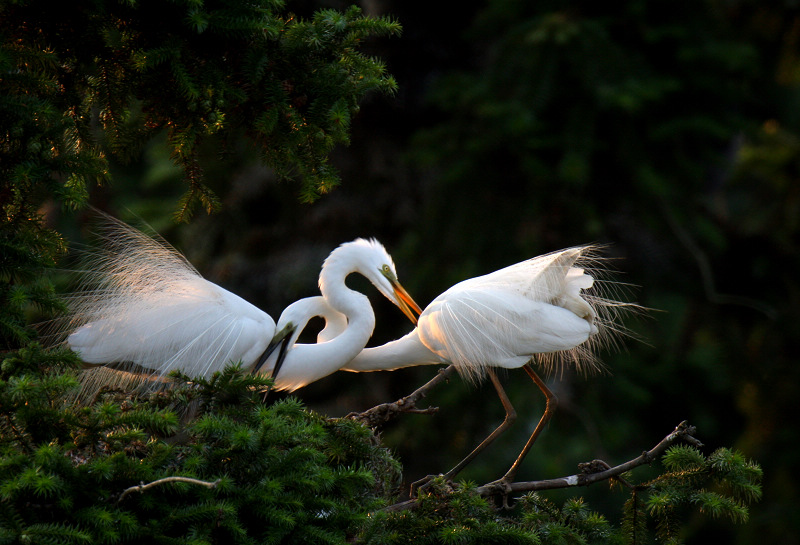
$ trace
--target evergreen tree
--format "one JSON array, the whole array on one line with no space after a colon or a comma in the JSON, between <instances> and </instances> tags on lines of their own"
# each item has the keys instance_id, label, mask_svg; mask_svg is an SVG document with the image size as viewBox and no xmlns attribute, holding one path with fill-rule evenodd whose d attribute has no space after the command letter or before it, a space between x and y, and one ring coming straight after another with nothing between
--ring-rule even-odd
<instances>
[{"instance_id":1,"label":"evergreen tree","mask_svg":"<svg viewBox=\"0 0 800 545\"><path fill-rule=\"evenodd\" d=\"M29 348L3 361L0 390L0 543L344 543L363 523L367 514L381 505L386 491L399 476L399 467L367 428L351 420L332 420L306 410L291 398L264 407L261 396L270 381L243 373L238 366L149 400L109 393L88 408L64 403L77 385L74 375L64 371L65 361L76 362L70 354L47 354ZM182 424L174 407L182 408L194 404L196 413L188 425Z\"/></svg>"},{"instance_id":2,"label":"evergreen tree","mask_svg":"<svg viewBox=\"0 0 800 545\"><path fill-rule=\"evenodd\" d=\"M216 198L203 182L200 154L202 141L213 137L220 150L233 137L244 134L260 149L266 161L284 175L302 178L302 198L310 200L338 184L338 176L328 163L328 155L336 144L347 143L350 120L363 96L372 91L393 93L396 85L379 61L360 52L361 42L368 37L399 33L399 25L391 20L365 17L355 5L342 12L321 9L308 21L290 14L280 0L170 1L166 2L113 0L54 4L32 0L0 3L0 71L2 75L0 164L6 214L19 213L29 192L46 190L67 202L83 202L88 184L108 178L106 155L110 152L129 159L158 131L166 130L174 162L182 168L190 188L181 200L177 215L185 220L199 203L209 211L218 207Z\"/></svg>"}]
</instances>

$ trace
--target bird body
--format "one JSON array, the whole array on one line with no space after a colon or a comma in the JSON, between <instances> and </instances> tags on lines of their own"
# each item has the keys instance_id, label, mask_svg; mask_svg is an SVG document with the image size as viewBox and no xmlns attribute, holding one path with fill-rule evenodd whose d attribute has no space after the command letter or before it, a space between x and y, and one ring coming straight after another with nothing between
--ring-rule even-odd
<instances>
[{"instance_id":1,"label":"bird body","mask_svg":"<svg viewBox=\"0 0 800 545\"><path fill-rule=\"evenodd\" d=\"M489 376L506 411L506 419L463 460L443 476L450 480L513 422L517 415L492 368L523 368L547 398L546 409L527 443L507 473L495 483L505 494L510 490L509 485L530 448L555 410L556 399L529 364L535 358L548 369L556 361L571 361L580 369L593 368L596 362L593 357L592 345L620 329L615 322L616 310L627 305L591 294L596 279L583 268L592 264L594 247L586 246L567 249L528 260L486 275L462 281L444 292L428 305L421 314L416 328L404 337L378 347L365 349L342 369L355 372L398 369L406 366L452 363L463 377L474 380Z\"/></svg>"},{"instance_id":2,"label":"bird body","mask_svg":"<svg viewBox=\"0 0 800 545\"><path fill-rule=\"evenodd\" d=\"M350 371L388 370L415 365L454 363L462 375L472 379L480 378L488 367L518 368L529 362L534 355L572 351L599 333L598 316L611 302L590 295L588 302L584 291L592 288L595 279L582 268L573 266L592 252L592 247L587 246L568 249L531 259L482 276L465 280L451 287L431 302L420 315L416 329L404 337L380 347L366 348L343 369ZM595 361L590 358L573 359L580 366L590 365Z\"/></svg>"}]
</instances>

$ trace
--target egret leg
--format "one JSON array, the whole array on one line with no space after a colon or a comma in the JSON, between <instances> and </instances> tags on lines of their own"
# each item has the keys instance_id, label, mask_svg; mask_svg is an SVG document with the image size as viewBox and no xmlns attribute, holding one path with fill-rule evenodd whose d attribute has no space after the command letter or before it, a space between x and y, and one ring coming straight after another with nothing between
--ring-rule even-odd
<instances>
[{"instance_id":1,"label":"egret leg","mask_svg":"<svg viewBox=\"0 0 800 545\"><path fill-rule=\"evenodd\" d=\"M506 412L503 422L488 436L468 455L454 467L443 476L448 480L451 480L462 470L483 450L489 445L515 421L517 414L500 382L495 373L492 369L488 369L487 373L496 390L502 404Z\"/></svg>"},{"instance_id":2,"label":"egret leg","mask_svg":"<svg viewBox=\"0 0 800 545\"><path fill-rule=\"evenodd\" d=\"M468 455L448 472L442 475L446 481L450 481L472 461L483 450L488 446L515 421L517 414L494 371L490 368L487 373L495 389L506 412L503 422L488 436ZM416 490L428 483L434 477L431 475L411 484L411 497L414 497Z\"/></svg>"},{"instance_id":3,"label":"egret leg","mask_svg":"<svg viewBox=\"0 0 800 545\"><path fill-rule=\"evenodd\" d=\"M535 441L556 410L557 404L557 398L549 389L528 363L523 368L533 381L539 388L546 397L546 404L544 413L541 418L528 441L513 464L504 476L495 483L506 488L513 480L521 464Z\"/></svg>"}]
</instances>

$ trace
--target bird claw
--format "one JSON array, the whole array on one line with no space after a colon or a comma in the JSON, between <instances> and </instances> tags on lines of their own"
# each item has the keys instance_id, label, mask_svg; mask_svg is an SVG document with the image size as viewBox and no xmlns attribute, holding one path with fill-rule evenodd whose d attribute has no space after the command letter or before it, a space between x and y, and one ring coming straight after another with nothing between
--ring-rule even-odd
<instances>
[{"instance_id":1,"label":"bird claw","mask_svg":"<svg viewBox=\"0 0 800 545\"><path fill-rule=\"evenodd\" d=\"M412 483L410 490L410 498L413 499L421 492L425 491L433 487L436 489L431 492L440 492L449 493L453 491L453 483L447 475L441 474L437 475L429 475Z\"/></svg>"},{"instance_id":2,"label":"bird claw","mask_svg":"<svg viewBox=\"0 0 800 545\"><path fill-rule=\"evenodd\" d=\"M488 494L486 495L495 496L500 496L502 499L502 508L507 510L512 508L509 504L509 497L512 491L509 481L504 478L502 478L485 485L480 488L487 490Z\"/></svg>"}]
</instances>

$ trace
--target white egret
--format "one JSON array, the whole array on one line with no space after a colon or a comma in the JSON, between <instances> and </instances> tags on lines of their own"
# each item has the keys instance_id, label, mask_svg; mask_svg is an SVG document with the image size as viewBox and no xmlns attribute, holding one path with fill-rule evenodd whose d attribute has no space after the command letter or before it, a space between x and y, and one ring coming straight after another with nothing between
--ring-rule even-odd
<instances>
[{"instance_id":1,"label":"white egret","mask_svg":"<svg viewBox=\"0 0 800 545\"><path fill-rule=\"evenodd\" d=\"M544 414L524 448L510 469L497 483L504 488L512 481L524 457L554 411L556 399L529 363L535 359L549 371L556 363L573 362L579 370L587 371L598 367L592 350L601 343L610 341L621 329L616 320L618 311L631 305L602 298L593 287L599 261L593 256L596 247L584 246L567 249L531 259L483 276L461 281L437 297L421 314L416 328L406 336L378 347L366 348L342 369L355 372L398 369L406 366L453 363L462 376L475 381L487 373L496 388L506 411L505 421L465 459L444 476L451 479L514 420L515 412L491 368L523 368L545 395L547 402Z\"/></svg>"},{"instance_id":2,"label":"white egret","mask_svg":"<svg viewBox=\"0 0 800 545\"><path fill-rule=\"evenodd\" d=\"M87 383L98 388L111 382L152 382L175 369L192 376L208 376L230 362L241 361L246 368L255 367L275 336L275 323L269 315L236 295L203 278L183 256L164 241L158 241L119 221L107 216L103 232L104 252L95 255L84 273L84 285L70 300L70 333L66 342L86 363L102 365L118 363L143 369L143 374L120 373L88 375ZM284 387L293 389L314 380L305 376L313 366L324 362L339 369L365 346L374 328L375 318L367 297L347 288L344 281L348 273L357 272L365 276L387 297L413 320L420 309L398 282L393 261L381 244L374 240L358 239L337 247L326 259L320 274L320 288L328 304L322 310L333 308L349 322L346 330L328 342L320 343L314 351L295 354L284 370L292 381Z\"/></svg>"}]
</instances>

